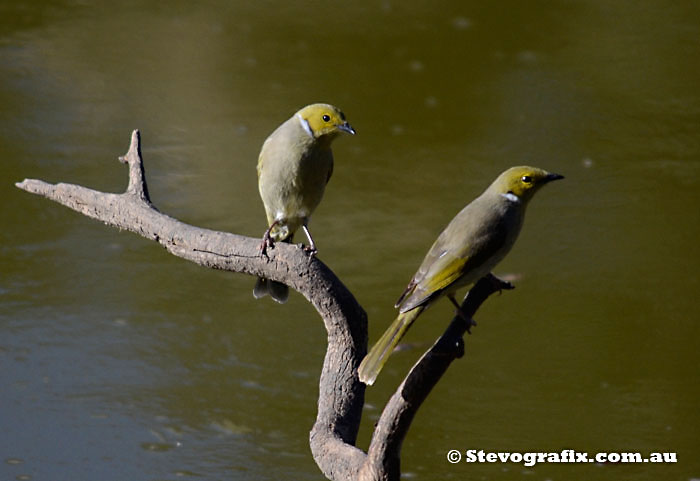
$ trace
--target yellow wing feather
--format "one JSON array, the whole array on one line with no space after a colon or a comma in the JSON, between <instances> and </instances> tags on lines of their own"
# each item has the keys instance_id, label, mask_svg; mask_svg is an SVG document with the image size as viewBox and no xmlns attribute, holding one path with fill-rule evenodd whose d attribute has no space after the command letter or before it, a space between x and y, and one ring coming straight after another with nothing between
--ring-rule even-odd
<instances>
[{"instance_id":1,"label":"yellow wing feather","mask_svg":"<svg viewBox=\"0 0 700 481\"><path fill-rule=\"evenodd\" d=\"M440 264L433 275L426 278L424 283L420 287L427 293L431 294L441 290L447 287L453 283L463 275L465 267L468 261L466 258L450 258L447 263L435 263Z\"/></svg>"}]
</instances>

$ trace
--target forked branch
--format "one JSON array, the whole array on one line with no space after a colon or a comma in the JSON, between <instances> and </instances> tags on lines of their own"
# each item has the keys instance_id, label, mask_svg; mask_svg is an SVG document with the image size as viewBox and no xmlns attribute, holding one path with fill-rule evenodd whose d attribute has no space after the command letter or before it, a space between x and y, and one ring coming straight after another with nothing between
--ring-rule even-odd
<instances>
[{"instance_id":1,"label":"forked branch","mask_svg":"<svg viewBox=\"0 0 700 481\"><path fill-rule=\"evenodd\" d=\"M365 387L358 379L357 368L366 353L367 343L367 320L365 312L351 293L325 264L296 246L279 242L262 257L259 251L260 239L201 228L183 223L158 211L149 198L138 131L133 131L129 151L119 160L129 165L129 183L126 191L120 194L106 193L71 184L52 184L29 178L16 184L18 188L53 200L82 214L118 228L131 231L159 243L174 255L206 267L248 274L285 283L302 294L316 309L323 321L328 334L328 345L320 378L317 418L310 434L310 445L315 461L326 476L333 481L367 480L398 480L400 475L400 447L416 411L454 359L463 355L463 336L469 327L461 318L455 318L443 335L415 365L390 400L378 422L367 454L355 446L361 418ZM510 288L509 284L493 279L480 281L470 292L462 304L462 311L471 317L489 295L501 289Z\"/></svg>"}]
</instances>

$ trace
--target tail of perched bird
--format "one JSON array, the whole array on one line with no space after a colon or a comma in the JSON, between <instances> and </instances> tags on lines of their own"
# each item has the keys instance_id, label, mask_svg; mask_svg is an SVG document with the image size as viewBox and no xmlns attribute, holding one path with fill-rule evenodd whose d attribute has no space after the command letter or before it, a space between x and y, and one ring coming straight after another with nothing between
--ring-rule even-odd
<instances>
[{"instance_id":1,"label":"tail of perched bird","mask_svg":"<svg viewBox=\"0 0 700 481\"><path fill-rule=\"evenodd\" d=\"M408 329L425 308L421 306L406 312L400 313L362 361L358 369L359 377L360 381L368 385L372 385L394 349L402 338Z\"/></svg>"},{"instance_id":2,"label":"tail of perched bird","mask_svg":"<svg viewBox=\"0 0 700 481\"><path fill-rule=\"evenodd\" d=\"M287 302L289 294L289 288L285 284L267 279L263 278L258 278L253 290L253 294L256 299L259 299L267 295L270 295L272 299L279 303L283 304Z\"/></svg>"},{"instance_id":3,"label":"tail of perched bird","mask_svg":"<svg viewBox=\"0 0 700 481\"><path fill-rule=\"evenodd\" d=\"M254 287L253 294L256 299L259 299L268 295L275 301L281 304L283 304L287 302L289 295L289 290L288 286L282 283L261 277L258 278ZM293 234L281 242L291 243L293 238Z\"/></svg>"}]
</instances>

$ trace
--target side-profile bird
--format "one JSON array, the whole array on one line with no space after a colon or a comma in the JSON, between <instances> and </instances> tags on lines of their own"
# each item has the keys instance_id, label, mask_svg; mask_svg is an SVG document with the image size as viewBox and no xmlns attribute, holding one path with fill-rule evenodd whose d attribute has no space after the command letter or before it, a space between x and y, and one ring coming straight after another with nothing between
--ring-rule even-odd
<instances>
[{"instance_id":1,"label":"side-profile bird","mask_svg":"<svg viewBox=\"0 0 700 481\"><path fill-rule=\"evenodd\" d=\"M257 165L259 191L264 205L269 226L264 235L261 247L261 255L275 242L292 242L294 234L300 226L304 230L309 242L308 251L316 254L316 247L308 229L308 223L312 214L320 202L333 170L333 156L330 143L342 132L355 135L355 131L347 121L343 112L333 105L317 103L304 107L277 128L265 141L260 152ZM258 278L253 293L257 299L269 294L276 302L285 303L288 298L288 286L268 279Z\"/></svg>"},{"instance_id":2,"label":"side-profile bird","mask_svg":"<svg viewBox=\"0 0 700 481\"><path fill-rule=\"evenodd\" d=\"M399 310L398 316L359 365L359 379L366 384L372 384L395 347L411 325L424 310L442 296L447 296L460 312L455 294L458 289L472 285L485 276L502 260L512 247L521 229L526 208L533 195L546 183L564 177L535 167L517 166L505 171L478 197L461 210L441 233L428 252L422 263L395 305Z\"/></svg>"}]
</instances>

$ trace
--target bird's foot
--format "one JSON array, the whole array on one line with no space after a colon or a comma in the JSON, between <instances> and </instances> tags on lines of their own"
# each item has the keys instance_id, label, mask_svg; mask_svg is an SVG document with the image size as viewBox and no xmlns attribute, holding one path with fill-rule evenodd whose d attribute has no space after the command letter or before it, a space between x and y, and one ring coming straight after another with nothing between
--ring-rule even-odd
<instances>
[{"instance_id":1,"label":"bird's foot","mask_svg":"<svg viewBox=\"0 0 700 481\"><path fill-rule=\"evenodd\" d=\"M309 242L309 245L303 247L304 251L309 255L310 258L314 258L318 251L316 247L312 237L306 223L308 220L308 218L302 226L302 227Z\"/></svg>"},{"instance_id":2,"label":"bird's foot","mask_svg":"<svg viewBox=\"0 0 700 481\"><path fill-rule=\"evenodd\" d=\"M301 247L304 252L311 258L315 257L318 251L318 249L314 246L310 246L302 245Z\"/></svg>"},{"instance_id":3,"label":"bird's foot","mask_svg":"<svg viewBox=\"0 0 700 481\"><path fill-rule=\"evenodd\" d=\"M260 245L259 254L263 257L268 258L267 253L267 248L274 248L274 242L270 235L270 230L268 229L265 233L263 237Z\"/></svg>"},{"instance_id":4,"label":"bird's foot","mask_svg":"<svg viewBox=\"0 0 700 481\"><path fill-rule=\"evenodd\" d=\"M471 318L466 315L461 309L462 308L457 307L457 316L461 318L466 324L467 325L466 332L471 335L471 328L477 326L477 323Z\"/></svg>"},{"instance_id":5,"label":"bird's foot","mask_svg":"<svg viewBox=\"0 0 700 481\"><path fill-rule=\"evenodd\" d=\"M267 252L267 248L274 248L274 242L271 236L271 233L274 227L281 221L275 220L268 228L265 232L262 239L260 246L260 255L268 259Z\"/></svg>"},{"instance_id":6,"label":"bird's foot","mask_svg":"<svg viewBox=\"0 0 700 481\"><path fill-rule=\"evenodd\" d=\"M465 322L467 326L466 330L468 334L471 334L471 328L477 325L475 321L468 316L462 311L461 307L453 295L447 296L456 308L456 315L460 318Z\"/></svg>"}]
</instances>

